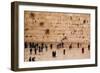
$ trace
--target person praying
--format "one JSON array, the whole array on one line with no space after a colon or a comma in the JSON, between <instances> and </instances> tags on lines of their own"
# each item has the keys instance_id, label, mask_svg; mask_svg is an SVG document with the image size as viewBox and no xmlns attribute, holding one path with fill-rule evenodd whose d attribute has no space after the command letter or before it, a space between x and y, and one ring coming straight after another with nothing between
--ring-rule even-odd
<instances>
[{"instance_id":1,"label":"person praying","mask_svg":"<svg viewBox=\"0 0 100 73\"><path fill-rule=\"evenodd\" d=\"M32 48L30 48L30 54L32 54Z\"/></svg>"},{"instance_id":2,"label":"person praying","mask_svg":"<svg viewBox=\"0 0 100 73\"><path fill-rule=\"evenodd\" d=\"M24 48L28 48L28 43L26 41L24 44Z\"/></svg>"},{"instance_id":3,"label":"person praying","mask_svg":"<svg viewBox=\"0 0 100 73\"><path fill-rule=\"evenodd\" d=\"M82 54L84 54L84 48L82 48Z\"/></svg>"},{"instance_id":4,"label":"person praying","mask_svg":"<svg viewBox=\"0 0 100 73\"><path fill-rule=\"evenodd\" d=\"M69 49L72 49L72 44L70 44Z\"/></svg>"},{"instance_id":5,"label":"person praying","mask_svg":"<svg viewBox=\"0 0 100 73\"><path fill-rule=\"evenodd\" d=\"M29 61L31 61L31 57L29 57Z\"/></svg>"},{"instance_id":6,"label":"person praying","mask_svg":"<svg viewBox=\"0 0 100 73\"><path fill-rule=\"evenodd\" d=\"M52 53L52 57L55 58L56 56L56 51L53 51Z\"/></svg>"},{"instance_id":7,"label":"person praying","mask_svg":"<svg viewBox=\"0 0 100 73\"><path fill-rule=\"evenodd\" d=\"M63 55L65 55L65 49L63 49Z\"/></svg>"},{"instance_id":8,"label":"person praying","mask_svg":"<svg viewBox=\"0 0 100 73\"><path fill-rule=\"evenodd\" d=\"M35 61L35 57L32 57L32 61Z\"/></svg>"},{"instance_id":9,"label":"person praying","mask_svg":"<svg viewBox=\"0 0 100 73\"><path fill-rule=\"evenodd\" d=\"M53 46L51 43L50 46L51 50Z\"/></svg>"}]
</instances>

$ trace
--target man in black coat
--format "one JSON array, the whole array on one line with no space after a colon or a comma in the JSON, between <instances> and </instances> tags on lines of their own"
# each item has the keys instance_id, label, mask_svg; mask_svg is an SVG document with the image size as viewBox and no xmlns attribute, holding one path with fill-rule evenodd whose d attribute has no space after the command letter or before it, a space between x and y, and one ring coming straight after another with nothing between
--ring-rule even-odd
<instances>
[{"instance_id":1,"label":"man in black coat","mask_svg":"<svg viewBox=\"0 0 100 73\"><path fill-rule=\"evenodd\" d=\"M31 57L29 57L29 61L31 61Z\"/></svg>"},{"instance_id":2,"label":"man in black coat","mask_svg":"<svg viewBox=\"0 0 100 73\"><path fill-rule=\"evenodd\" d=\"M56 51L53 51L52 53L52 57L55 58L56 56Z\"/></svg>"},{"instance_id":3,"label":"man in black coat","mask_svg":"<svg viewBox=\"0 0 100 73\"><path fill-rule=\"evenodd\" d=\"M30 48L30 54L32 54L32 48Z\"/></svg>"},{"instance_id":4,"label":"man in black coat","mask_svg":"<svg viewBox=\"0 0 100 73\"><path fill-rule=\"evenodd\" d=\"M25 42L24 44L24 48L28 48L28 42Z\"/></svg>"}]
</instances>

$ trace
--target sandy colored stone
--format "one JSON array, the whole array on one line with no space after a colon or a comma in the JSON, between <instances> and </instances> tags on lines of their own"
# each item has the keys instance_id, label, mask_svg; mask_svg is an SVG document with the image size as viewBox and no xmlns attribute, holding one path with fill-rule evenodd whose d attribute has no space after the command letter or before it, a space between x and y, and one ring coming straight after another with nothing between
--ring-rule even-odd
<instances>
[{"instance_id":1,"label":"sandy colored stone","mask_svg":"<svg viewBox=\"0 0 100 73\"><path fill-rule=\"evenodd\" d=\"M85 59L90 58L90 50L88 50L88 46L90 43L90 14L74 13L65 13L49 12L40 12L28 11L24 11L24 41L27 42L39 42L39 43L43 42L49 45L49 43L55 43L52 45L54 45L53 49L48 48L48 51L45 51L45 50L41 53L37 53L39 54L35 55L33 50L32 55L30 55L29 50L29 48L25 48L24 53L24 61L28 61L30 56L32 57L36 57L36 61L40 61L55 60L74 59ZM57 44L61 42L62 40L64 43L64 48L57 49L56 46ZM52 52L53 50L57 51L57 57L55 58L52 57ZM81 43L81 44L80 48L77 48L77 44L78 42ZM72 44L73 46L73 47L70 51L69 49L69 45ZM63 49L67 50L66 51L66 55L63 55ZM81 49L84 48L85 50L84 54L82 54ZM63 40L64 37L66 37L67 38Z\"/></svg>"}]
</instances>

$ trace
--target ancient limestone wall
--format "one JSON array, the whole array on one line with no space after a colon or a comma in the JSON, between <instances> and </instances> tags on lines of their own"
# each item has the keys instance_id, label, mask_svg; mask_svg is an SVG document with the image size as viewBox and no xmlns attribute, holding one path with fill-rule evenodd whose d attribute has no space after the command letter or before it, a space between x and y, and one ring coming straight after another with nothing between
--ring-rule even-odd
<instances>
[{"instance_id":1,"label":"ancient limestone wall","mask_svg":"<svg viewBox=\"0 0 100 73\"><path fill-rule=\"evenodd\" d=\"M78 43L80 47L80 49L83 48L88 48L90 45L90 14L74 13L67 13L51 12L41 12L29 11L25 11L24 14L24 38L25 42L38 42L40 44L41 42L46 43L47 43L48 46L50 42L51 43L56 43L54 44L55 48L54 46L55 49L57 45L57 43L63 42L64 44L64 48L69 48L70 44L71 46L71 43L73 48L77 48ZM87 52L88 54L86 54L89 59L89 53L90 52ZM27 59L28 61L29 56L28 56L24 58ZM35 56L34 54L31 56ZM27 54L28 55L30 54L29 53ZM25 56L27 55L25 53ZM42 55L41 58L43 58ZM71 57L74 58L74 57L75 56Z\"/></svg>"}]
</instances>

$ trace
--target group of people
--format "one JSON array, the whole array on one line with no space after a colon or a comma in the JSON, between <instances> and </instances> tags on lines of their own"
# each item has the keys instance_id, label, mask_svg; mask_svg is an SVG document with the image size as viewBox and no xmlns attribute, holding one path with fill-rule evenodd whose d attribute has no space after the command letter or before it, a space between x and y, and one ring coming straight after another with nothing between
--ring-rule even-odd
<instances>
[{"instance_id":1,"label":"group of people","mask_svg":"<svg viewBox=\"0 0 100 73\"><path fill-rule=\"evenodd\" d=\"M33 54L33 50L35 55L45 52L43 51L46 51L47 53L48 49L48 48L52 49L54 44L49 43L51 44L42 43L30 42L25 42L24 46L26 47L24 48L29 48L30 54L31 56ZM67 54L66 53L66 49L64 47L65 44L62 42L60 43L59 43L55 46L57 46L57 49L63 48L63 55ZM57 55L57 51L55 50L56 51L52 50L52 56L54 59ZM29 61L35 61L36 58L34 57L29 57ZM72 44L69 45L69 50L73 48ZM77 48L80 48L80 43L77 43ZM82 53L83 55L84 53L84 48L81 49ZM88 50L90 50L90 45L88 45Z\"/></svg>"},{"instance_id":2,"label":"group of people","mask_svg":"<svg viewBox=\"0 0 100 73\"><path fill-rule=\"evenodd\" d=\"M47 50L48 47L47 44L43 43L39 43L31 42L25 42L25 48L29 48L30 49L30 53L31 55L33 50L35 55L36 55L38 51L39 53L42 52L43 52L44 48L47 52L48 48Z\"/></svg>"},{"instance_id":3,"label":"group of people","mask_svg":"<svg viewBox=\"0 0 100 73\"><path fill-rule=\"evenodd\" d=\"M35 57L29 57L29 61L35 61Z\"/></svg>"}]
</instances>

